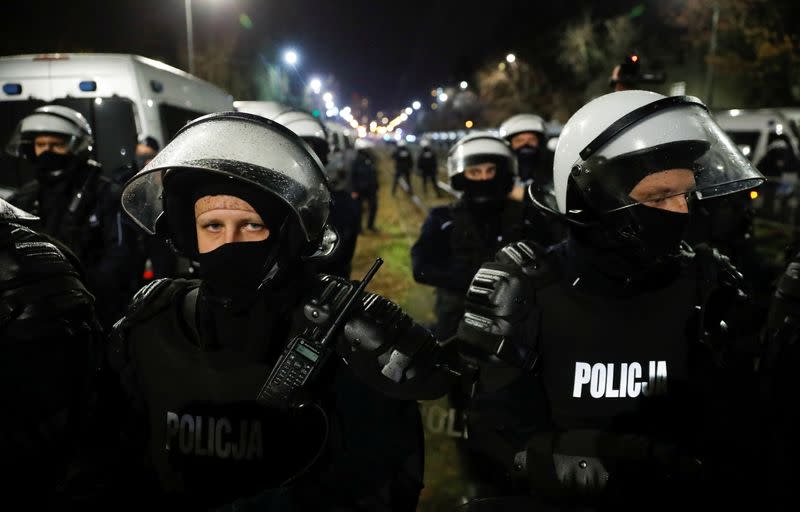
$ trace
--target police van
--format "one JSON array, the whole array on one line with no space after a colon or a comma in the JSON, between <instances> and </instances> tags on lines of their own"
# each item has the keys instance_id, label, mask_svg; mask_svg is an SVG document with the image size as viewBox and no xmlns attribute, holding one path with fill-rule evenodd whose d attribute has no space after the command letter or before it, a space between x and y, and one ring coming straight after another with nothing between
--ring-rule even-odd
<instances>
[{"instance_id":1,"label":"police van","mask_svg":"<svg viewBox=\"0 0 800 512\"><path fill-rule=\"evenodd\" d=\"M733 109L717 112L714 116L717 122L739 148L743 155L757 166L768 152L771 143L779 139L785 140L790 146L794 155L800 155L800 133L796 120L781 109L774 109Z\"/></svg>"},{"instance_id":2,"label":"police van","mask_svg":"<svg viewBox=\"0 0 800 512\"><path fill-rule=\"evenodd\" d=\"M233 97L225 91L176 68L155 60L131 54L98 54L64 53L0 57L0 144L4 147L20 120L40 106L50 103L65 105L82 113L92 126L94 139L93 158L102 164L105 172L115 178L127 176L135 169L135 146L142 137L151 136L163 147L189 120L211 112L233 110ZM3 153L0 157L0 195L5 195L33 177L28 163Z\"/></svg>"}]
</instances>

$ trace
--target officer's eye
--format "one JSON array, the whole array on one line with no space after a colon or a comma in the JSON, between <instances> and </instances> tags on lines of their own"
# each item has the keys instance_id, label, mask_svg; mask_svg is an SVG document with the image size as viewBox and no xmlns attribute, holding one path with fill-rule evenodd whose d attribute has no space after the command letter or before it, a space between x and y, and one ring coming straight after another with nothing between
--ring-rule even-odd
<instances>
[{"instance_id":1,"label":"officer's eye","mask_svg":"<svg viewBox=\"0 0 800 512\"><path fill-rule=\"evenodd\" d=\"M214 222L210 222L203 225L203 229L214 233L219 232L223 229L223 224Z\"/></svg>"},{"instance_id":2,"label":"officer's eye","mask_svg":"<svg viewBox=\"0 0 800 512\"><path fill-rule=\"evenodd\" d=\"M259 223L247 223L244 228L248 231L260 231L266 228L265 227L264 225Z\"/></svg>"}]
</instances>

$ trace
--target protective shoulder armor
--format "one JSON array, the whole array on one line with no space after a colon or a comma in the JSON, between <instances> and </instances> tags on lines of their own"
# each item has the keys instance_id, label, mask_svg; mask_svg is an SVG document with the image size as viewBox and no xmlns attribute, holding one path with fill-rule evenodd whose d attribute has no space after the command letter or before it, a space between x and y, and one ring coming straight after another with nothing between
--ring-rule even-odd
<instances>
[{"instance_id":1,"label":"protective shoulder armor","mask_svg":"<svg viewBox=\"0 0 800 512\"><path fill-rule=\"evenodd\" d=\"M139 290L133 297L129 305L125 316L114 325L114 330L117 331L149 318L164 310L170 306L176 293L191 287L198 282L193 280L163 278L152 281Z\"/></svg>"},{"instance_id":2,"label":"protective shoulder armor","mask_svg":"<svg viewBox=\"0 0 800 512\"><path fill-rule=\"evenodd\" d=\"M522 240L507 245L498 251L495 258L497 262L516 266L524 275L532 279L535 284L543 284L550 281L555 275L556 266L552 263L550 256L549 251L531 240Z\"/></svg>"},{"instance_id":3,"label":"protective shoulder armor","mask_svg":"<svg viewBox=\"0 0 800 512\"><path fill-rule=\"evenodd\" d=\"M29 320L56 317L62 313L82 308L90 308L94 300L79 279L77 271L61 251L45 237L26 227L15 224L0 224L0 324L4 325L12 320Z\"/></svg>"}]
</instances>

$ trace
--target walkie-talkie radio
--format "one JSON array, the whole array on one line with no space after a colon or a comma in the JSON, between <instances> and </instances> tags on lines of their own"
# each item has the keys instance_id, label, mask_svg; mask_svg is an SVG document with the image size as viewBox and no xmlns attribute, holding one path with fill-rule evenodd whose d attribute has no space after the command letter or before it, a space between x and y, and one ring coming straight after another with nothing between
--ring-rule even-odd
<instances>
[{"instance_id":1,"label":"walkie-talkie radio","mask_svg":"<svg viewBox=\"0 0 800 512\"><path fill-rule=\"evenodd\" d=\"M269 375L257 397L257 401L264 405L283 409L287 409L292 405L291 401L296 392L308 382L320 371L332 350L328 347L359 297L380 267L384 261L378 257L363 279L346 300L322 338L301 334L293 337L287 345Z\"/></svg>"}]
</instances>

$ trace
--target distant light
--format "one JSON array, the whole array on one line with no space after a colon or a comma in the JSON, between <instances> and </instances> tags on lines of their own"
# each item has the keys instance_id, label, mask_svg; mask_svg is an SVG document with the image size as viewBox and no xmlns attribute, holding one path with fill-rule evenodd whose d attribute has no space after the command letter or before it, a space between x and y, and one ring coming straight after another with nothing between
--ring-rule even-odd
<instances>
[{"instance_id":1,"label":"distant light","mask_svg":"<svg viewBox=\"0 0 800 512\"><path fill-rule=\"evenodd\" d=\"M750 146L746 145L745 146L741 146L740 149L742 153L745 157L749 156L751 152L751 150Z\"/></svg>"},{"instance_id":2,"label":"distant light","mask_svg":"<svg viewBox=\"0 0 800 512\"><path fill-rule=\"evenodd\" d=\"M101 105L103 101L103 99L98 97L99 98L95 98L94 103L97 105Z\"/></svg>"},{"instance_id":3,"label":"distant light","mask_svg":"<svg viewBox=\"0 0 800 512\"><path fill-rule=\"evenodd\" d=\"M381 120L381 121L383 124L387 124L389 121L388 117L383 117Z\"/></svg>"},{"instance_id":4,"label":"distant light","mask_svg":"<svg viewBox=\"0 0 800 512\"><path fill-rule=\"evenodd\" d=\"M432 135L432 139L435 140L439 140L440 138L439 133L433 133Z\"/></svg>"},{"instance_id":5,"label":"distant light","mask_svg":"<svg viewBox=\"0 0 800 512\"><path fill-rule=\"evenodd\" d=\"M421 108L421 104L420 101L414 101L412 104L412 108L415 110L419 110Z\"/></svg>"},{"instance_id":6,"label":"distant light","mask_svg":"<svg viewBox=\"0 0 800 512\"><path fill-rule=\"evenodd\" d=\"M326 116L329 117L333 117L337 115L338 115L338 109L334 108L333 108L326 110Z\"/></svg>"},{"instance_id":7,"label":"distant light","mask_svg":"<svg viewBox=\"0 0 800 512\"><path fill-rule=\"evenodd\" d=\"M758 192L756 190L752 190L751 192L750 190L750 198L753 200L757 199L759 196Z\"/></svg>"},{"instance_id":8,"label":"distant light","mask_svg":"<svg viewBox=\"0 0 800 512\"><path fill-rule=\"evenodd\" d=\"M241 26L246 29L252 29L253 25L251 18L245 13L241 13L239 17L239 21Z\"/></svg>"},{"instance_id":9,"label":"distant light","mask_svg":"<svg viewBox=\"0 0 800 512\"><path fill-rule=\"evenodd\" d=\"M448 135L450 140L454 140L458 137L457 136L456 132L449 132L449 134Z\"/></svg>"},{"instance_id":10,"label":"distant light","mask_svg":"<svg viewBox=\"0 0 800 512\"><path fill-rule=\"evenodd\" d=\"M391 140L392 137L389 135L387 134L383 136L383 138L386 142L387 141Z\"/></svg>"},{"instance_id":11,"label":"distant light","mask_svg":"<svg viewBox=\"0 0 800 512\"><path fill-rule=\"evenodd\" d=\"M465 127L469 129L473 127L474 125L473 121L469 120L468 119L465 123Z\"/></svg>"},{"instance_id":12,"label":"distant light","mask_svg":"<svg viewBox=\"0 0 800 512\"><path fill-rule=\"evenodd\" d=\"M432 97L436 97L439 94L437 90L436 89L432 89L431 91L431 95Z\"/></svg>"},{"instance_id":13,"label":"distant light","mask_svg":"<svg viewBox=\"0 0 800 512\"><path fill-rule=\"evenodd\" d=\"M355 129L359 126L357 121L356 120L352 120L351 122L350 120L350 126Z\"/></svg>"},{"instance_id":14,"label":"distant light","mask_svg":"<svg viewBox=\"0 0 800 512\"><path fill-rule=\"evenodd\" d=\"M516 56L512 53L511 53L506 56L506 61L509 63L514 63L516 60Z\"/></svg>"},{"instance_id":15,"label":"distant light","mask_svg":"<svg viewBox=\"0 0 800 512\"><path fill-rule=\"evenodd\" d=\"M498 69L502 71L506 69L506 63L504 62L500 62L498 66Z\"/></svg>"},{"instance_id":16,"label":"distant light","mask_svg":"<svg viewBox=\"0 0 800 512\"><path fill-rule=\"evenodd\" d=\"M729 114L734 117L737 116L738 116L741 114L741 110L739 109L733 109L729 111Z\"/></svg>"},{"instance_id":17,"label":"distant light","mask_svg":"<svg viewBox=\"0 0 800 512\"><path fill-rule=\"evenodd\" d=\"M431 109L434 110L438 109L438 104L434 103L431 104Z\"/></svg>"},{"instance_id":18,"label":"distant light","mask_svg":"<svg viewBox=\"0 0 800 512\"><path fill-rule=\"evenodd\" d=\"M403 119L401 120L406 121L408 119L408 115L404 113L400 115L400 119Z\"/></svg>"},{"instance_id":19,"label":"distant light","mask_svg":"<svg viewBox=\"0 0 800 512\"><path fill-rule=\"evenodd\" d=\"M631 58L631 61L635 63L635 61L636 63L639 59L637 55L633 55Z\"/></svg>"},{"instance_id":20,"label":"distant light","mask_svg":"<svg viewBox=\"0 0 800 512\"><path fill-rule=\"evenodd\" d=\"M468 85L469 84L465 81L461 81L460 83L460 87L462 90L467 89Z\"/></svg>"},{"instance_id":21,"label":"distant light","mask_svg":"<svg viewBox=\"0 0 800 512\"><path fill-rule=\"evenodd\" d=\"M445 102L448 100L448 96L447 94L443 92L444 93L439 94L438 99L441 102Z\"/></svg>"},{"instance_id":22,"label":"distant light","mask_svg":"<svg viewBox=\"0 0 800 512\"><path fill-rule=\"evenodd\" d=\"M377 123L376 121L372 121L369 126L370 130L374 131L377 127Z\"/></svg>"},{"instance_id":23,"label":"distant light","mask_svg":"<svg viewBox=\"0 0 800 512\"><path fill-rule=\"evenodd\" d=\"M349 115L351 113L351 109L348 105L340 110L341 113L345 115Z\"/></svg>"},{"instance_id":24,"label":"distant light","mask_svg":"<svg viewBox=\"0 0 800 512\"><path fill-rule=\"evenodd\" d=\"M298 54L294 51L293 50L289 50L284 53L284 61L288 64L292 66L296 65L298 61Z\"/></svg>"},{"instance_id":25,"label":"distant light","mask_svg":"<svg viewBox=\"0 0 800 512\"><path fill-rule=\"evenodd\" d=\"M405 114L410 115L412 114L414 110L410 107L408 107L404 110Z\"/></svg>"},{"instance_id":26,"label":"distant light","mask_svg":"<svg viewBox=\"0 0 800 512\"><path fill-rule=\"evenodd\" d=\"M362 138L366 137L367 133L367 131L366 127L362 126L359 126L357 130L358 133L358 137Z\"/></svg>"},{"instance_id":27,"label":"distant light","mask_svg":"<svg viewBox=\"0 0 800 512\"><path fill-rule=\"evenodd\" d=\"M81 81L79 84L79 89L84 92L93 92L97 90L97 83L94 81Z\"/></svg>"},{"instance_id":28,"label":"distant light","mask_svg":"<svg viewBox=\"0 0 800 512\"><path fill-rule=\"evenodd\" d=\"M326 102L331 102L333 101L333 97L332 93L328 92L325 92L323 96L323 100Z\"/></svg>"},{"instance_id":29,"label":"distant light","mask_svg":"<svg viewBox=\"0 0 800 512\"><path fill-rule=\"evenodd\" d=\"M412 134L409 134L405 136L405 140L410 143L412 143L416 141L417 140L416 136Z\"/></svg>"},{"instance_id":30,"label":"distant light","mask_svg":"<svg viewBox=\"0 0 800 512\"><path fill-rule=\"evenodd\" d=\"M313 111L312 109L312 116L318 118L320 115L320 111L318 109L314 109Z\"/></svg>"},{"instance_id":31,"label":"distant light","mask_svg":"<svg viewBox=\"0 0 800 512\"><path fill-rule=\"evenodd\" d=\"M322 83L320 82L322 81L317 78L315 78L310 81L310 87L314 94L319 94L321 90Z\"/></svg>"},{"instance_id":32,"label":"distant light","mask_svg":"<svg viewBox=\"0 0 800 512\"><path fill-rule=\"evenodd\" d=\"M8 95L17 95L21 94L22 90L22 85L18 83L7 83L3 85L3 92Z\"/></svg>"}]
</instances>

